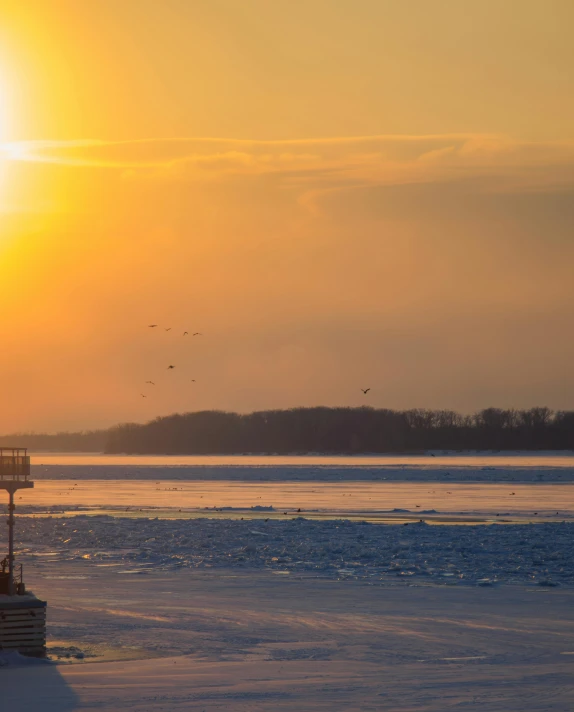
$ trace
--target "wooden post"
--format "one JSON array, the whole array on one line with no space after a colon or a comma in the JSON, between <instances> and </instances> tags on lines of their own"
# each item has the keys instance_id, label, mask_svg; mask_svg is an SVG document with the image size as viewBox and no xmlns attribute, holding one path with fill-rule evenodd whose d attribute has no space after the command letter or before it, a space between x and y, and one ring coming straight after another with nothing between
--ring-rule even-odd
<instances>
[{"instance_id":1,"label":"wooden post","mask_svg":"<svg viewBox=\"0 0 574 712\"><path fill-rule=\"evenodd\" d=\"M15 522L14 517L14 511L15 507L14 502L14 488L9 488L9 513L8 524L9 532L8 565L8 572L9 576L8 583L8 595L13 596L16 594L14 583L14 526Z\"/></svg>"}]
</instances>

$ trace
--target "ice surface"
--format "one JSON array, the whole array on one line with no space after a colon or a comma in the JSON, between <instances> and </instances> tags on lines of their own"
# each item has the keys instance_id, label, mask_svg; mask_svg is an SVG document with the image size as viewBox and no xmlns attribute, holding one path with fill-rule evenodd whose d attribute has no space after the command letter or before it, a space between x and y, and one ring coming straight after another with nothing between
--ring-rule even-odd
<instances>
[{"instance_id":1,"label":"ice surface","mask_svg":"<svg viewBox=\"0 0 574 712\"><path fill-rule=\"evenodd\" d=\"M88 574L88 580L74 582L33 577L34 588L49 601L49 646L58 652L84 650L86 659L32 668L0 669L3 684L0 709L12 712L228 712L348 712L388 710L394 712L439 712L480 709L489 712L570 712L574 707L574 622L571 615L574 592L565 588L477 587L440 587L399 579L377 587L360 581L273 575L264 571L229 569L164 571L156 576L120 576L86 562L63 562L59 567L70 576Z\"/></svg>"},{"instance_id":2,"label":"ice surface","mask_svg":"<svg viewBox=\"0 0 574 712\"><path fill-rule=\"evenodd\" d=\"M241 508L257 511L256 507L274 507L276 511L295 510L320 510L328 512L364 512L400 510L435 510L439 512L495 513L508 512L524 513L545 512L574 513L574 483L511 483L489 482L447 483L430 480L426 482L342 480L335 482L307 482L279 481L261 482L229 480L180 481L176 480L105 480L89 479L84 481L38 480L33 488L17 498L17 511L24 512L26 506L63 507L85 506L124 507L126 511L144 507L212 509L220 511Z\"/></svg>"},{"instance_id":3,"label":"ice surface","mask_svg":"<svg viewBox=\"0 0 574 712\"><path fill-rule=\"evenodd\" d=\"M18 519L16 528L20 561L52 569L57 561L87 560L99 563L119 563L132 570L140 568L150 575L155 571L187 568L224 567L279 570L338 578L342 576L377 581L393 576L461 585L474 585L485 578L492 582L573 586L574 582L574 523L546 523L523 525L458 526L430 526L422 522L390 526L344 521L313 521L299 517L286 520L248 521L221 519L168 520L79 515L69 519L51 517Z\"/></svg>"},{"instance_id":4,"label":"ice surface","mask_svg":"<svg viewBox=\"0 0 574 712\"><path fill-rule=\"evenodd\" d=\"M54 464L42 469L36 488L17 501L19 515L16 528L18 560L23 563L27 584L49 605L48 645L61 664L0 665L3 684L0 707L15 712L161 712L183 710L187 712L261 712L386 710L428 712L472 709L570 712L574 707L574 546L574 493L572 464L502 467L496 462L468 467L338 467L169 467ZM541 519L551 513L567 520L529 524L433 526L412 519L446 520L445 513L464 512L468 522L480 511ZM114 516L34 516L43 509L60 510L99 505L115 507ZM393 526L344 520L343 509L359 519L367 511L395 509ZM143 507L160 506L178 516L180 507L202 508L204 518L158 519ZM301 508L334 518L312 521Z\"/></svg>"},{"instance_id":5,"label":"ice surface","mask_svg":"<svg viewBox=\"0 0 574 712\"><path fill-rule=\"evenodd\" d=\"M50 664L50 660L24 656L17 652L0 650L0 668L6 667L27 666Z\"/></svg>"},{"instance_id":6,"label":"ice surface","mask_svg":"<svg viewBox=\"0 0 574 712\"><path fill-rule=\"evenodd\" d=\"M85 457L57 458L63 464L44 464L41 457L34 456L32 473L34 480L127 480L242 481L282 482L289 481L312 482L363 481L433 482L574 482L574 456L567 457L549 456L507 457L496 458L497 467L485 467L481 464L484 459L471 457L437 458L407 457L401 458L300 458L294 457L272 458L228 458L230 464L221 464L222 458L195 458L204 464L178 464L187 458L122 457L110 458L99 456L90 460Z\"/></svg>"}]
</instances>

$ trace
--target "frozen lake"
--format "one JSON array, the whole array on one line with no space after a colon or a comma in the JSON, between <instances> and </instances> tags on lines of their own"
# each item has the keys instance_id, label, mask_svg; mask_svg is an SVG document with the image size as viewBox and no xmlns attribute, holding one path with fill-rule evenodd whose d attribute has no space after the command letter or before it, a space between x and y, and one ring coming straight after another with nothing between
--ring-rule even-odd
<instances>
[{"instance_id":1,"label":"frozen lake","mask_svg":"<svg viewBox=\"0 0 574 712\"><path fill-rule=\"evenodd\" d=\"M6 680L1 700L11 712L87 712L93 710L155 712L221 712L232 709L237 712L349 712L389 710L408 712L444 712L450 710L565 712L574 709L574 625L572 619L573 591L565 589L461 588L410 585L398 579L382 587L356 581L277 576L271 573L233 570L161 572L154 576L115 575L86 561L60 565L61 578L44 578L38 570L30 582L49 602L50 650L63 664L0 668ZM85 657L79 661L73 657L79 649Z\"/></svg>"},{"instance_id":2,"label":"frozen lake","mask_svg":"<svg viewBox=\"0 0 574 712\"><path fill-rule=\"evenodd\" d=\"M265 482L156 480L81 480L73 481L67 480L37 480L34 489L18 495L17 503L21 512L28 511L21 507L72 509L78 507L115 509L124 516L142 509L147 516L154 516L153 509L171 512L171 516L198 514L209 516L243 516L248 509L251 516L312 516L316 514L372 518L395 509L405 510L432 519L433 513L485 514L492 515L520 514L531 519L549 517L562 519L574 515L574 484L546 484L494 483L452 484L437 482Z\"/></svg>"},{"instance_id":3,"label":"frozen lake","mask_svg":"<svg viewBox=\"0 0 574 712\"><path fill-rule=\"evenodd\" d=\"M366 483L415 482L424 483L538 483L574 483L574 457L573 453L533 454L518 453L513 455L481 454L423 456L337 457L307 456L303 457L225 456L196 457L160 456L112 456L93 454L52 454L32 455L32 476L38 482L46 480L72 480L79 483L91 480L144 481L220 482L263 483ZM311 505L301 500L292 504L297 507ZM228 506L222 499L213 504ZM213 492L219 498L219 488Z\"/></svg>"},{"instance_id":4,"label":"frozen lake","mask_svg":"<svg viewBox=\"0 0 574 712\"><path fill-rule=\"evenodd\" d=\"M16 554L34 591L49 602L49 653L59 664L19 667L16 661L0 672L11 677L3 698L14 712L71 712L96 709L159 712L170 710L269 712L277 710L393 710L439 712L449 709L564 711L573 709L574 631L571 614L574 592L574 459L571 454L402 458L141 458L88 455L35 455L35 489L17 494Z\"/></svg>"},{"instance_id":5,"label":"frozen lake","mask_svg":"<svg viewBox=\"0 0 574 712\"><path fill-rule=\"evenodd\" d=\"M492 452L470 453L439 453L415 455L373 455L341 456L307 455L296 456L260 455L109 455L98 453L31 453L33 462L40 465L77 466L104 466L119 465L129 467L273 467L336 467L365 468L429 467L433 468L468 467L472 468L491 467L525 467L532 468L561 467L574 469L574 451L557 451L555 452L524 452L508 453Z\"/></svg>"},{"instance_id":6,"label":"frozen lake","mask_svg":"<svg viewBox=\"0 0 574 712\"><path fill-rule=\"evenodd\" d=\"M130 519L80 516L72 518L18 518L17 556L34 591L49 602L48 650L55 664L19 667L17 660L0 671L9 681L1 699L12 712L76 712L92 710L163 712L170 710L268 712L284 710L444 712L449 709L517 710L566 712L574 708L573 666L574 662L572 524L553 523L506 526L370 526L360 522L312 521L296 518L263 521Z\"/></svg>"},{"instance_id":7,"label":"frozen lake","mask_svg":"<svg viewBox=\"0 0 574 712\"><path fill-rule=\"evenodd\" d=\"M404 517L391 510L403 510L406 518L422 515L429 522L445 516L514 517L562 519L574 515L574 453L471 454L443 454L414 456L340 457L307 456L303 457L223 456L111 456L95 454L38 454L33 456L34 490L22 494L18 504L40 510L54 507L72 510L82 507L129 516L211 517L270 516L289 516L363 518L373 521ZM274 509L267 512L252 510L261 507Z\"/></svg>"}]
</instances>

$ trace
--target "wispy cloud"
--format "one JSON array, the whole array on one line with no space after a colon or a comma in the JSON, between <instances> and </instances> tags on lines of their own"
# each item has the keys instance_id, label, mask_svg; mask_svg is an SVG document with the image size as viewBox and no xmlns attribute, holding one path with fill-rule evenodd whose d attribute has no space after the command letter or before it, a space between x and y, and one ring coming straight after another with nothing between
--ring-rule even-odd
<instances>
[{"instance_id":1,"label":"wispy cloud","mask_svg":"<svg viewBox=\"0 0 574 712\"><path fill-rule=\"evenodd\" d=\"M385 135L273 140L210 138L145 139L128 141L77 140L69 141L30 141L5 144L0 148L6 160L53 164L72 167L120 169L132 169L146 175L177 179L211 179L235 175L277 175L292 183L301 183L309 191L338 190L365 185L399 185L407 183L448 182L480 177L492 190L542 190L574 185L574 142L524 142L501 136L482 134Z\"/></svg>"}]
</instances>

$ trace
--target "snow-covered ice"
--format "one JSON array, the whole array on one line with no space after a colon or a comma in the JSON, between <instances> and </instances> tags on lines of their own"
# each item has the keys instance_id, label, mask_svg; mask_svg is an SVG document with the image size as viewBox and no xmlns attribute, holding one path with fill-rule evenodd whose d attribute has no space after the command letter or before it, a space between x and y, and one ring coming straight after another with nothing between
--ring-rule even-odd
<instances>
[{"instance_id":1,"label":"snow-covered ice","mask_svg":"<svg viewBox=\"0 0 574 712\"><path fill-rule=\"evenodd\" d=\"M38 480L32 493L28 492L16 501L20 512L25 512L27 506L62 507L88 506L95 507L141 508L145 507L211 509L237 508L250 509L255 506L272 506L278 511L312 511L362 513L399 509L412 510L434 510L438 512L495 513L513 512L574 514L574 483L449 483L429 481L423 482L340 481L334 482L271 482L147 480L82 480L78 478L71 481L51 480Z\"/></svg>"},{"instance_id":2,"label":"snow-covered ice","mask_svg":"<svg viewBox=\"0 0 574 712\"><path fill-rule=\"evenodd\" d=\"M497 712L513 710L571 712L574 708L574 469L569 459L548 467L539 462L533 467L478 463L471 467L418 466L318 467L187 467L77 464L44 466L34 488L17 500L17 554L29 586L48 603L48 642L52 663L24 666L14 657L0 665L0 712L86 712L96 710L144 712L235 710L239 712L388 710L426 712L475 709Z\"/></svg>"},{"instance_id":3,"label":"snow-covered ice","mask_svg":"<svg viewBox=\"0 0 574 712\"><path fill-rule=\"evenodd\" d=\"M405 525L378 525L340 520L316 521L299 517L285 521L265 520L153 519L79 515L72 518L42 517L20 517L17 524L19 560L36 570L57 569L57 562L87 560L100 564L116 564L150 575L155 571L191 568L261 569L380 581L389 577L407 577L413 580L429 580L451 585L474 585L485 578L492 582L568 586L574 585L574 523L546 523L522 525L456 526L431 526L422 522Z\"/></svg>"},{"instance_id":4,"label":"snow-covered ice","mask_svg":"<svg viewBox=\"0 0 574 712\"><path fill-rule=\"evenodd\" d=\"M360 581L298 576L278 576L268 571L229 569L165 571L146 577L114 574L110 568L77 562L66 562L58 566L63 578L32 577L34 588L49 600L50 644L58 651L81 648L86 659L38 668L1 668L3 712L86 712L96 710L146 712L189 711L194 712L357 711L443 712L450 710L569 712L574 708L574 591L564 588L484 587L437 587L428 582L417 585L399 578L379 587Z\"/></svg>"},{"instance_id":5,"label":"snow-covered ice","mask_svg":"<svg viewBox=\"0 0 574 712\"><path fill-rule=\"evenodd\" d=\"M36 458L32 467L33 478L37 480L91 480L162 480L246 482L335 482L343 480L350 482L375 482L379 481L420 482L574 482L574 456L547 456L480 458L463 457L443 458L405 458L405 462L399 463L397 458L314 458L272 458L229 458L232 464L225 464L225 458L196 458L196 464L181 464L193 458L116 457L89 457ZM485 465L484 461L493 461L497 465Z\"/></svg>"}]
</instances>

